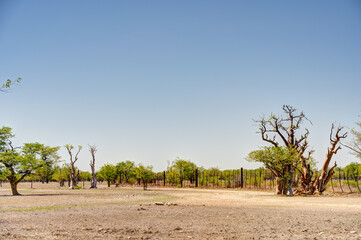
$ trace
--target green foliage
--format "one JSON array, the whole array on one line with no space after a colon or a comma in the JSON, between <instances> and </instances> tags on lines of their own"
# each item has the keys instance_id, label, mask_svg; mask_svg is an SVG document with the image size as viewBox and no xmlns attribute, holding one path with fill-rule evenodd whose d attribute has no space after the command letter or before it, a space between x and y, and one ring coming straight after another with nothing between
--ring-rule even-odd
<instances>
[{"instance_id":1,"label":"green foliage","mask_svg":"<svg viewBox=\"0 0 361 240\"><path fill-rule=\"evenodd\" d=\"M125 179L126 183L130 183L130 179L135 178L136 175L135 170L135 163L131 161L128 160L124 162L120 162L116 164L116 167L117 175L120 175ZM134 182L134 179L133 180Z\"/></svg>"},{"instance_id":2,"label":"green foliage","mask_svg":"<svg viewBox=\"0 0 361 240\"><path fill-rule=\"evenodd\" d=\"M63 182L68 181L70 180L70 176L71 166L68 164L63 164L62 167L56 166L55 169L53 177L53 179L59 182Z\"/></svg>"},{"instance_id":3,"label":"green foliage","mask_svg":"<svg viewBox=\"0 0 361 240\"><path fill-rule=\"evenodd\" d=\"M79 180L82 181L90 181L92 177L92 174L89 172L81 171L79 174Z\"/></svg>"},{"instance_id":4,"label":"green foliage","mask_svg":"<svg viewBox=\"0 0 361 240\"><path fill-rule=\"evenodd\" d=\"M108 182L108 187L110 187L110 183L113 181L115 181L117 175L117 171L115 166L111 164L107 163L102 166L99 172L100 177Z\"/></svg>"},{"instance_id":5,"label":"green foliage","mask_svg":"<svg viewBox=\"0 0 361 240\"><path fill-rule=\"evenodd\" d=\"M169 183L174 184L180 183L181 187L182 185L184 180L189 180L192 184L195 179L195 171L197 168L196 164L188 160L184 160L179 158L176 158L172 163L172 165L168 167L167 172L167 178Z\"/></svg>"},{"instance_id":6,"label":"green foliage","mask_svg":"<svg viewBox=\"0 0 361 240\"><path fill-rule=\"evenodd\" d=\"M14 135L9 127L2 127L0 130L0 163L1 175L9 181L12 188L13 195L18 195L17 188L17 184L22 180L28 175L33 174L35 170L39 169L42 166L43 162L41 159L37 158L37 156L31 152L27 151L26 145L20 149L12 146L12 139Z\"/></svg>"},{"instance_id":7,"label":"green foliage","mask_svg":"<svg viewBox=\"0 0 361 240\"><path fill-rule=\"evenodd\" d=\"M154 172L152 171L153 167L154 166L144 166L141 164L140 163L136 169L135 168L136 177L142 180L144 190L145 190L147 189L147 185L148 181L152 180L154 177Z\"/></svg>"},{"instance_id":8,"label":"green foliage","mask_svg":"<svg viewBox=\"0 0 361 240\"><path fill-rule=\"evenodd\" d=\"M279 146L277 147L264 147L259 150L253 151L248 155L247 159L248 161L259 162L263 163L267 169L269 169L275 176L279 177L283 176L287 166L294 166L299 162L300 158L298 154L295 149L284 147Z\"/></svg>"},{"instance_id":9,"label":"green foliage","mask_svg":"<svg viewBox=\"0 0 361 240\"><path fill-rule=\"evenodd\" d=\"M345 167L344 167L343 171L349 174L349 176L354 177L352 176L356 176L360 174L361 174L361 164L356 162L353 162L351 163Z\"/></svg>"},{"instance_id":10,"label":"green foliage","mask_svg":"<svg viewBox=\"0 0 361 240\"><path fill-rule=\"evenodd\" d=\"M41 165L36 169L36 173L42 182L48 182L53 179L52 178L55 171L55 165L59 160L60 158L58 154L59 148L60 147L54 147L46 146L37 142L35 143L28 143L24 144L23 151L25 154L30 155L37 159L41 162Z\"/></svg>"}]
</instances>

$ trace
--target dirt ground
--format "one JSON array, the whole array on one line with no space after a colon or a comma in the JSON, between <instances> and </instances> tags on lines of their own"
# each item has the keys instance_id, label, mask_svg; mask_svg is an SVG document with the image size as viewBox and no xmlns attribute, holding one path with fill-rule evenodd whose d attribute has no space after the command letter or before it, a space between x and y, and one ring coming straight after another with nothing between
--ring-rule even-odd
<instances>
[{"instance_id":1,"label":"dirt ground","mask_svg":"<svg viewBox=\"0 0 361 240\"><path fill-rule=\"evenodd\" d=\"M275 196L273 192L250 191L246 190L154 188L144 191L140 188L115 187L107 188L105 184L101 185L99 189L87 189L71 190L64 188L59 188L56 183L44 184L36 183L31 190L28 183L23 183L18 186L22 196L11 196L8 186L0 187L0 239L156 239L361 239L361 196L356 194L315 196L309 197L285 197Z\"/></svg>"}]
</instances>

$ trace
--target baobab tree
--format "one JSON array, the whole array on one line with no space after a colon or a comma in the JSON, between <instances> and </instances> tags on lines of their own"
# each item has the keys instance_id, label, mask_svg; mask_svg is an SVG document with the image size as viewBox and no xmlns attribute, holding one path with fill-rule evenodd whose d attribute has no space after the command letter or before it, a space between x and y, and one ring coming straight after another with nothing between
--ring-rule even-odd
<instances>
[{"instance_id":1,"label":"baobab tree","mask_svg":"<svg viewBox=\"0 0 361 240\"><path fill-rule=\"evenodd\" d=\"M74 148L75 147L70 144L66 144L64 147L66 148L69 154L70 158L70 164L71 168L70 175L70 184L69 188L72 189L77 186L77 177L79 173L76 172L76 169L75 164L78 159L78 156L82 148L79 144L78 149L73 159L73 152L72 152Z\"/></svg>"},{"instance_id":2,"label":"baobab tree","mask_svg":"<svg viewBox=\"0 0 361 240\"><path fill-rule=\"evenodd\" d=\"M310 160L313 150L308 150L309 144L307 139L310 133L306 127L303 131L301 128L302 123L306 120L312 124L307 118L303 112L297 113L297 109L296 109L289 105L283 105L283 110L286 116L279 117L273 114L267 119L263 117L259 120L254 121L259 124L259 128L262 140L269 143L275 147L278 147L283 145L288 148L293 150L298 156L298 160L293 162L290 167L284 169L286 175L292 176L294 171L299 163L301 162L302 168L308 178L305 179L309 179L308 173L310 166L307 165L307 161ZM282 188L282 179L278 178L277 186L281 186L279 188L280 191ZM298 130L303 132L301 134L297 134ZM281 191L276 192L281 195L282 191Z\"/></svg>"},{"instance_id":3,"label":"baobab tree","mask_svg":"<svg viewBox=\"0 0 361 240\"><path fill-rule=\"evenodd\" d=\"M89 146L89 150L91 154L92 158L90 162L91 172L92 176L90 189L91 188L97 188L97 173L95 171L95 155L97 151L97 149L96 145L87 145Z\"/></svg>"},{"instance_id":4,"label":"baobab tree","mask_svg":"<svg viewBox=\"0 0 361 240\"><path fill-rule=\"evenodd\" d=\"M289 176L293 175L296 169L300 175L300 186L297 192L300 193L313 194L317 188L320 194L325 190L326 185L332 176L335 166L328 170L329 165L333 156L340 148L338 145L341 139L346 138L347 133L341 135L342 127L338 127L334 135L333 132L335 127L332 124L330 137L331 145L329 149L321 171L321 175L319 177L312 168L312 157L313 150L308 150L309 146L308 137L310 133L306 127L303 131L301 128L302 123L306 120L312 124L306 117L303 112L297 113L296 109L288 105L284 105L283 109L285 116L281 117L277 117L273 114L266 120L263 116L260 120L254 121L259 124L262 140L269 143L277 148L282 145L294 151L297 155L298 159L292 163L289 167L285 169L285 174ZM301 130L301 134L297 134ZM278 182L277 185L282 184Z\"/></svg>"}]
</instances>

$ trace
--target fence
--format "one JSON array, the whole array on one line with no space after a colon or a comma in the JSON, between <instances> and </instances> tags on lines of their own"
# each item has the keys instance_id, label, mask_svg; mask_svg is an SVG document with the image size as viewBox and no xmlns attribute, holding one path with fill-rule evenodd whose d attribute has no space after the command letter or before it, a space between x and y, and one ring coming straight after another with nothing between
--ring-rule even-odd
<instances>
[{"instance_id":1,"label":"fence","mask_svg":"<svg viewBox=\"0 0 361 240\"><path fill-rule=\"evenodd\" d=\"M262 169L248 170L241 168L242 169L225 170L221 171L217 169L215 170L196 170L190 178L180 181L179 176L178 176L166 171L156 173L154 178L148 182L148 186L167 187L190 187L213 188L234 188L260 190L274 190L276 185L276 180L272 173L268 170ZM348 170L337 169L327 186L327 191L335 193L361 193L361 171L356 170L352 171ZM299 175L295 174L294 179L294 187L298 187L297 185L299 181ZM141 184L141 182L134 180L131 185ZM3 182L0 180L0 187L3 187ZM122 184L127 184L123 179ZM29 182L32 187L32 181ZM84 180L81 184L84 186Z\"/></svg>"},{"instance_id":2,"label":"fence","mask_svg":"<svg viewBox=\"0 0 361 240\"><path fill-rule=\"evenodd\" d=\"M166 171L155 174L155 178L151 180L149 185L158 186L196 187L209 188L239 188L259 190L274 190L276 185L276 180L272 173L268 170L262 169L248 170L240 168L240 169L217 171L203 170L195 171L193 179L184 179L181 181ZM361 173L358 172L346 171L338 169L334 174L327 186L327 191L335 193L361 193ZM300 178L299 174L295 174L294 179L294 187L298 187L298 183Z\"/></svg>"}]
</instances>

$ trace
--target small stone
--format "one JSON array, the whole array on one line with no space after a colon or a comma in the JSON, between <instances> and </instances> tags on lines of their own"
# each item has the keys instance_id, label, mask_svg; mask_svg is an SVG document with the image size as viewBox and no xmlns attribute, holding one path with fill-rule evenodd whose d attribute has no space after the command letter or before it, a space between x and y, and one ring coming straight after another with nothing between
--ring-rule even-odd
<instances>
[{"instance_id":1,"label":"small stone","mask_svg":"<svg viewBox=\"0 0 361 240\"><path fill-rule=\"evenodd\" d=\"M165 205L165 203L163 202L156 202L155 205Z\"/></svg>"},{"instance_id":2,"label":"small stone","mask_svg":"<svg viewBox=\"0 0 361 240\"><path fill-rule=\"evenodd\" d=\"M355 231L350 231L350 234L355 234L357 232Z\"/></svg>"},{"instance_id":3,"label":"small stone","mask_svg":"<svg viewBox=\"0 0 361 240\"><path fill-rule=\"evenodd\" d=\"M175 230L182 230L182 228L180 228L179 226L174 229Z\"/></svg>"},{"instance_id":4,"label":"small stone","mask_svg":"<svg viewBox=\"0 0 361 240\"><path fill-rule=\"evenodd\" d=\"M325 233L324 232L321 232L317 235L321 235Z\"/></svg>"}]
</instances>

